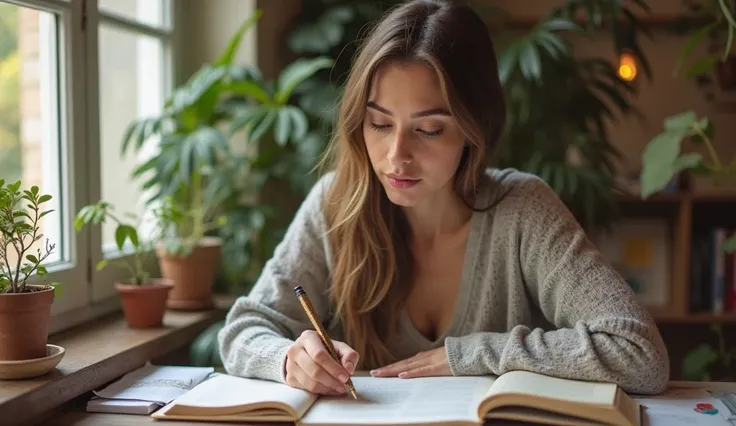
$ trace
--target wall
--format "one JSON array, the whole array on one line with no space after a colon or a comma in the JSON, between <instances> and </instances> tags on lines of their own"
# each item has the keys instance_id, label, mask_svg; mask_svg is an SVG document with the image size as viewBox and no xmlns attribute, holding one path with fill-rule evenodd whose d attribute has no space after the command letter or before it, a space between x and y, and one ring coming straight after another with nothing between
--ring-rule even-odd
<instances>
[{"instance_id":1,"label":"wall","mask_svg":"<svg viewBox=\"0 0 736 426\"><path fill-rule=\"evenodd\" d=\"M249 18L256 9L256 0L176 0L176 15L177 25L181 30L181 35L177 42L178 55L176 60L177 68L177 83L183 83L206 62L213 61L226 47L231 38L244 21ZM257 49L256 45L257 35L256 30L250 30L245 36L236 55L237 62L248 64L256 64Z\"/></svg>"},{"instance_id":2,"label":"wall","mask_svg":"<svg viewBox=\"0 0 736 426\"><path fill-rule=\"evenodd\" d=\"M230 39L240 26L257 8L261 10L262 14L257 27L247 33L236 56L236 61L258 66L266 78L274 78L288 60L288 52L285 46L285 38L288 34L291 21L298 13L301 8L301 0L177 0L176 17L180 26L185 29L177 43L180 54L177 60L177 82L184 82L205 62L212 61L227 45Z\"/></svg>"}]
</instances>

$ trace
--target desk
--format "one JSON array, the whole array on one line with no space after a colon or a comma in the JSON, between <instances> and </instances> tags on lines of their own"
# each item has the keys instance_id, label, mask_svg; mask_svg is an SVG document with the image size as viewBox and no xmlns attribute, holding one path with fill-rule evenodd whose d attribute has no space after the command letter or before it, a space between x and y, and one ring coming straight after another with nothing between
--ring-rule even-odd
<instances>
[{"instance_id":1,"label":"desk","mask_svg":"<svg viewBox=\"0 0 736 426\"><path fill-rule=\"evenodd\" d=\"M86 402L92 395L88 394L81 397L66 405L57 413L43 422L37 424L41 426L96 426L100 425L111 426L147 426L151 425L164 426L227 426L227 423L199 421L195 422L179 421L159 421L147 416L139 415L110 414L98 413L86 413L85 408ZM671 388L702 388L712 391L729 391L736 392L736 382L692 382L674 381L669 383ZM526 424L515 422L496 422L488 423L493 426L521 426ZM278 423L265 423L256 425L271 426L280 425ZM539 426L537 423L532 426Z\"/></svg>"}]
</instances>

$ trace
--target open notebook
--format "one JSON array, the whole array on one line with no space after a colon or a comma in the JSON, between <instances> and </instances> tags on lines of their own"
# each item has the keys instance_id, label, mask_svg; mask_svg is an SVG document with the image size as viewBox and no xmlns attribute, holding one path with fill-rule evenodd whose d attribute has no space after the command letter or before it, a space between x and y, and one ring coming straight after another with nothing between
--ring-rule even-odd
<instances>
[{"instance_id":1,"label":"open notebook","mask_svg":"<svg viewBox=\"0 0 736 426\"><path fill-rule=\"evenodd\" d=\"M486 419L507 419L554 425L587 425L640 426L640 409L638 404L614 384L595 383L560 379L522 371L508 372L500 377L432 377L408 379L355 376L353 380L359 399L355 400L348 394L338 397L319 396L280 383L225 375L219 375L205 381L150 416L159 419L196 420L231 422L294 422L303 426L342 425L419 425L456 424L479 425Z\"/></svg>"}]
</instances>

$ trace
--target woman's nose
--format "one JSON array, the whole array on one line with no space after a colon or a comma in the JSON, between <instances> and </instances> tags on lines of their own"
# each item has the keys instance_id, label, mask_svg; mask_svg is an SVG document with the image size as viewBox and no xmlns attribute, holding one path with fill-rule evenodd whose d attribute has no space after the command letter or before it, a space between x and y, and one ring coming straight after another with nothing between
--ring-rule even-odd
<instances>
[{"instance_id":1,"label":"woman's nose","mask_svg":"<svg viewBox=\"0 0 736 426\"><path fill-rule=\"evenodd\" d=\"M412 161L412 156L410 146L411 142L408 137L399 132L393 139L388 154L388 159L392 165L398 165L407 164Z\"/></svg>"}]
</instances>

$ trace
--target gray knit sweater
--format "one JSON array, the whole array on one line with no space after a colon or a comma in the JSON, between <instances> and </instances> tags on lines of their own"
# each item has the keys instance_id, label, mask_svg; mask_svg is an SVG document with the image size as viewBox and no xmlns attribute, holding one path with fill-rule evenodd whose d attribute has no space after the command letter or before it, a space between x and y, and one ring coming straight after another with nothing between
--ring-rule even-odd
<instances>
[{"instance_id":1,"label":"gray knit sweater","mask_svg":"<svg viewBox=\"0 0 736 426\"><path fill-rule=\"evenodd\" d=\"M527 370L561 377L618 383L628 393L657 393L665 390L669 376L668 354L657 328L647 311L638 305L629 286L601 256L563 204L542 180L532 175L513 170L488 169L476 205L483 206L507 193L492 210L472 215L459 295L451 324L445 334L432 341L424 337L413 325L406 312L402 312L397 336L388 344L401 359L444 344L452 375L499 375L512 370ZM284 366L286 349L304 330L312 328L292 289L298 284L305 288L320 318L328 318L327 297L330 269L330 253L321 206L321 197L334 174L330 173L320 179L308 195L249 295L238 298L228 315L219 336L221 354L226 370L230 374L284 382ZM341 339L338 325L330 331L332 338Z\"/></svg>"}]
</instances>

